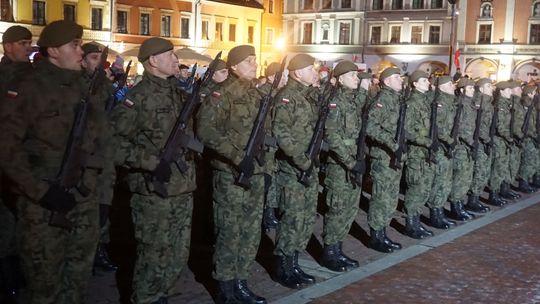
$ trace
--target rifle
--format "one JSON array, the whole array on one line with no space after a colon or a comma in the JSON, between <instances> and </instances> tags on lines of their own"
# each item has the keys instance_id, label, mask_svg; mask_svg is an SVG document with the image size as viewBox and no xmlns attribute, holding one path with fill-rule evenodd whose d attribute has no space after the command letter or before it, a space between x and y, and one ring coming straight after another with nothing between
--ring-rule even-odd
<instances>
[{"instance_id":1,"label":"rifle","mask_svg":"<svg viewBox=\"0 0 540 304\"><path fill-rule=\"evenodd\" d=\"M410 87L405 85L404 81L402 88L399 100L400 106L396 132L395 136L395 140L398 145L398 149L394 153L394 158L391 160L390 167L394 169L402 169L402 165L401 163L403 154L407 152L406 136L405 131L405 125L407 106L406 101L409 97L410 93Z\"/></svg>"},{"instance_id":2,"label":"rifle","mask_svg":"<svg viewBox=\"0 0 540 304\"><path fill-rule=\"evenodd\" d=\"M540 108L538 108L537 102L538 95L536 95L535 98L533 101L533 105L532 106L536 108L536 145L537 147L540 143ZM535 102L534 100L535 100L537 101Z\"/></svg>"},{"instance_id":3,"label":"rifle","mask_svg":"<svg viewBox=\"0 0 540 304\"><path fill-rule=\"evenodd\" d=\"M430 126L429 136L432 142L428 150L428 161L434 164L437 164L436 156L436 152L438 151L440 143L439 142L438 135L437 116L438 108L438 104L437 100L440 94L439 83L439 78L437 78L435 86L435 90L433 99L431 103Z\"/></svg>"},{"instance_id":4,"label":"rifle","mask_svg":"<svg viewBox=\"0 0 540 304\"><path fill-rule=\"evenodd\" d=\"M452 158L453 157L453 153L458 142L459 138L459 133L462 113L463 111L463 99L464 93L462 93L458 98L458 103L456 111L453 122L453 125L451 130L450 137L451 137L453 142L450 144L445 154L448 158Z\"/></svg>"},{"instance_id":5,"label":"rifle","mask_svg":"<svg viewBox=\"0 0 540 304\"><path fill-rule=\"evenodd\" d=\"M90 99L97 91L97 86L101 83L102 79L105 75L103 68L105 62L108 55L108 46L101 52L100 63L94 71L92 75L87 94L82 97L80 102L77 107L73 123L70 131L59 172L54 179L49 184L58 186L68 191L75 189L85 198L90 194L91 190L86 187L82 181L85 169L87 156L85 152L80 148L83 142L84 134L86 129ZM71 230L74 224L66 217L66 214L52 211L50 216L48 225L51 226Z\"/></svg>"},{"instance_id":6,"label":"rifle","mask_svg":"<svg viewBox=\"0 0 540 304\"><path fill-rule=\"evenodd\" d=\"M106 113L110 113L113 109L119 100L116 100L116 96L117 92L124 88L127 82L127 80L132 63L131 59L128 63L128 64L124 73L118 80L116 84L116 88L114 93L113 94L109 99L106 105Z\"/></svg>"},{"instance_id":7,"label":"rifle","mask_svg":"<svg viewBox=\"0 0 540 304\"><path fill-rule=\"evenodd\" d=\"M510 138L514 139L514 140L518 146L520 145L519 140L519 138L515 137L514 131L515 131L514 127L515 119L515 100L514 96L511 96L512 101L512 105L510 111L510 116L511 114L510 121Z\"/></svg>"},{"instance_id":8,"label":"rifle","mask_svg":"<svg viewBox=\"0 0 540 304\"><path fill-rule=\"evenodd\" d=\"M273 91L278 88L284 69L285 69L286 57L284 57L282 61L280 70L276 75L269 91L261 100L257 115L252 128L251 133L245 148L245 155L241 163L251 167L255 158L261 167L264 163L265 128L266 118L274 99L272 95ZM236 180L236 184L247 190L251 187L249 180L253 174L253 171L247 172L242 164L239 168L239 175Z\"/></svg>"},{"instance_id":9,"label":"rifle","mask_svg":"<svg viewBox=\"0 0 540 304\"><path fill-rule=\"evenodd\" d=\"M305 153L306 157L311 160L311 166L306 170L301 172L297 180L302 184L307 187L310 185L309 179L312 173L314 166L319 166L318 156L321 150L325 125L329 113L331 100L333 99L336 92L336 86L331 85L332 74L327 82L323 91L319 97L319 101L324 100L324 97L327 96L325 102L320 104L320 108L318 118L315 126L314 131L307 150Z\"/></svg>"},{"instance_id":10,"label":"rifle","mask_svg":"<svg viewBox=\"0 0 540 304\"><path fill-rule=\"evenodd\" d=\"M484 97L482 93L481 95L480 106L478 110L477 109L477 114L475 122L475 127L473 135L473 149L472 158L475 162L478 158L479 146L480 133L481 123L483 112L483 107Z\"/></svg>"},{"instance_id":11,"label":"rifle","mask_svg":"<svg viewBox=\"0 0 540 304\"><path fill-rule=\"evenodd\" d=\"M372 103L368 93L365 104L362 110L361 119L362 119L362 123L360 131L356 141L357 148L356 157L356 163L359 170L357 171L353 171L353 177L355 186L362 187L362 178L365 173L366 169L366 160L365 162L366 154L365 150L366 146L367 127L369 110ZM360 89L360 83L358 89Z\"/></svg>"},{"instance_id":12,"label":"rifle","mask_svg":"<svg viewBox=\"0 0 540 304\"><path fill-rule=\"evenodd\" d=\"M529 128L529 123L531 118L532 110L534 106L534 104L531 104L527 110L526 114L525 115L524 122L521 128L521 130L523 134L523 139L525 139L527 137Z\"/></svg>"},{"instance_id":13,"label":"rifle","mask_svg":"<svg viewBox=\"0 0 540 304\"><path fill-rule=\"evenodd\" d=\"M220 51L215 57L208 67L203 77L194 84L192 92L183 106L172 130L159 156L159 164L152 173L152 183L155 191L159 196L164 198L168 197L168 192L164 184L170 179L170 164L174 163L178 169L183 175L190 168L184 158L186 153L190 150L197 153L202 153L204 147L202 143L197 140L187 133L188 124L194 110L200 101L200 89L209 82L215 72L215 68L222 52ZM169 170L159 170L167 167Z\"/></svg>"},{"instance_id":14,"label":"rifle","mask_svg":"<svg viewBox=\"0 0 540 304\"><path fill-rule=\"evenodd\" d=\"M496 134L496 130L498 122L498 117L499 111L498 102L495 102L494 107L494 111L489 131L490 142L486 145L486 154L490 154L491 152L491 148L493 147L494 139Z\"/></svg>"}]
</instances>

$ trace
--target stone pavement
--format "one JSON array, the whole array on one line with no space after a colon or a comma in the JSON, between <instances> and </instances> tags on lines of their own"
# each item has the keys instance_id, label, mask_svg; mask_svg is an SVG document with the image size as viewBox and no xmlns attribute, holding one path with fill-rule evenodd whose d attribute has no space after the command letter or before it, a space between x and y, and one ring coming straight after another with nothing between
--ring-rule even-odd
<instances>
[{"instance_id":1,"label":"stone pavement","mask_svg":"<svg viewBox=\"0 0 540 304\"><path fill-rule=\"evenodd\" d=\"M253 291L266 297L269 302L280 303L307 303L314 299L314 303L426 303L440 299L450 303L485 303L488 298L490 303L540 303L540 271L535 275L540 259L540 238L534 236L540 231L535 225L540 212L540 194L525 196L522 200L502 208L492 208L491 212L450 230L433 229L435 236L425 240L414 240L403 235L404 228L403 207L401 202L388 231L389 237L403 244L404 249L392 254L383 254L367 248L369 230L366 219L369 194L364 193L359 214L344 245L344 251L350 256L359 260L361 268L345 273L335 273L319 266L316 260L322 255L322 217L318 216L314 233L306 251L301 255L300 263L307 272L317 277L318 284L301 290L289 290L272 281L269 274L273 268L272 250L274 237L273 230L267 233L261 232L262 239L257 259L248 282ZM118 303L128 303L132 267L134 259L134 242L130 225L127 198L120 195L113 206L111 255L120 266L118 273L97 272L91 279L87 300L87 304ZM169 300L170 304L191 303L212 303L217 288L211 277L212 229L209 200L200 199L194 214L192 245L189 263L176 284L176 291ZM425 207L423 219L424 223L429 211ZM459 298L457 293L465 291L465 298ZM324 206L320 206L319 211L324 214ZM504 262L518 260L513 265ZM200 198L208 193L201 191ZM509 229L508 237L504 230ZM529 206L525 211L517 212ZM497 294L504 291L505 295Z\"/></svg>"}]
</instances>

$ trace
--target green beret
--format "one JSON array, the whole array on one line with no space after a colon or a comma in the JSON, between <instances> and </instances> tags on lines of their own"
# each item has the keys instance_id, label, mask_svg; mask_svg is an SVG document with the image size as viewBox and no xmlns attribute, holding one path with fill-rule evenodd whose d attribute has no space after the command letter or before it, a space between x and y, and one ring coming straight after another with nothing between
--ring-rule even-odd
<instances>
[{"instance_id":1,"label":"green beret","mask_svg":"<svg viewBox=\"0 0 540 304\"><path fill-rule=\"evenodd\" d=\"M502 81L500 82L499 82L495 85L497 89L502 90L509 88L512 88L512 85L510 81Z\"/></svg>"},{"instance_id":2,"label":"green beret","mask_svg":"<svg viewBox=\"0 0 540 304\"><path fill-rule=\"evenodd\" d=\"M395 67L389 67L387 68L381 72L379 79L382 81L383 81L390 76L396 74L400 75L400 69L399 69Z\"/></svg>"},{"instance_id":3,"label":"green beret","mask_svg":"<svg viewBox=\"0 0 540 304\"><path fill-rule=\"evenodd\" d=\"M492 80L489 78L479 78L481 79L477 80L476 84L479 88L480 87L488 83L492 83Z\"/></svg>"},{"instance_id":4,"label":"green beret","mask_svg":"<svg viewBox=\"0 0 540 304\"><path fill-rule=\"evenodd\" d=\"M429 74L424 71L420 70L416 70L416 71L412 73L409 77L409 81L412 85L413 82L417 82L420 78L424 78L428 79L429 78Z\"/></svg>"},{"instance_id":5,"label":"green beret","mask_svg":"<svg viewBox=\"0 0 540 304\"><path fill-rule=\"evenodd\" d=\"M217 71L227 68L225 61L224 61L220 59L218 59L216 64L215 71Z\"/></svg>"},{"instance_id":6,"label":"green beret","mask_svg":"<svg viewBox=\"0 0 540 304\"><path fill-rule=\"evenodd\" d=\"M149 59L150 56L158 55L165 52L169 51L173 49L173 44L169 40L157 37L153 37L145 40L142 44L140 48L137 56L138 60L142 63Z\"/></svg>"},{"instance_id":7,"label":"green beret","mask_svg":"<svg viewBox=\"0 0 540 304\"><path fill-rule=\"evenodd\" d=\"M240 45L231 49L228 54L227 59L227 65L230 67L236 65L241 62L245 59L250 56L254 56L256 55L254 46L249 45Z\"/></svg>"},{"instance_id":8,"label":"green beret","mask_svg":"<svg viewBox=\"0 0 540 304\"><path fill-rule=\"evenodd\" d=\"M537 88L535 85L527 85L523 87L522 95L523 93L523 95L527 95L531 93L534 93Z\"/></svg>"},{"instance_id":9,"label":"green beret","mask_svg":"<svg viewBox=\"0 0 540 304\"><path fill-rule=\"evenodd\" d=\"M31 40L32 38L32 33L25 27L17 25L8 28L4 33L2 37L2 42L5 43L11 43L16 42L22 40Z\"/></svg>"},{"instance_id":10,"label":"green beret","mask_svg":"<svg viewBox=\"0 0 540 304\"><path fill-rule=\"evenodd\" d=\"M341 75L345 74L352 71L356 71L358 70L358 66L352 62L347 60L342 60L344 61L341 61L335 66L333 76L338 77Z\"/></svg>"},{"instance_id":11,"label":"green beret","mask_svg":"<svg viewBox=\"0 0 540 304\"><path fill-rule=\"evenodd\" d=\"M358 75L358 77L360 80L365 79L370 79L372 78L372 74L367 72L359 72Z\"/></svg>"},{"instance_id":12,"label":"green beret","mask_svg":"<svg viewBox=\"0 0 540 304\"><path fill-rule=\"evenodd\" d=\"M307 54L297 54L290 60L287 68L289 71L293 71L305 68L311 65L314 65L315 59L311 56Z\"/></svg>"},{"instance_id":13,"label":"green beret","mask_svg":"<svg viewBox=\"0 0 540 304\"><path fill-rule=\"evenodd\" d=\"M521 82L519 81L509 81L510 85L510 88L513 89L517 87L520 87L521 86Z\"/></svg>"},{"instance_id":14,"label":"green beret","mask_svg":"<svg viewBox=\"0 0 540 304\"><path fill-rule=\"evenodd\" d=\"M83 56L84 57L91 53L101 53L103 50L100 45L99 45L95 43L92 42L84 44L81 47L84 53Z\"/></svg>"},{"instance_id":15,"label":"green beret","mask_svg":"<svg viewBox=\"0 0 540 304\"><path fill-rule=\"evenodd\" d=\"M276 62L273 62L268 65L265 71L265 75L266 77L275 75L275 74L279 72L281 68L281 64Z\"/></svg>"},{"instance_id":16,"label":"green beret","mask_svg":"<svg viewBox=\"0 0 540 304\"><path fill-rule=\"evenodd\" d=\"M453 81L452 77L446 75L444 76L439 76L438 79L438 86L442 85L446 83L451 82Z\"/></svg>"},{"instance_id":17,"label":"green beret","mask_svg":"<svg viewBox=\"0 0 540 304\"><path fill-rule=\"evenodd\" d=\"M51 23L46 26L42 31L37 43L41 47L58 47L68 43L76 39L81 39L83 32L83 28L78 24L74 22L67 20L59 20Z\"/></svg>"},{"instance_id":18,"label":"green beret","mask_svg":"<svg viewBox=\"0 0 540 304\"><path fill-rule=\"evenodd\" d=\"M180 70L185 69L189 69L189 66L185 64L179 64L179 68Z\"/></svg>"},{"instance_id":19,"label":"green beret","mask_svg":"<svg viewBox=\"0 0 540 304\"><path fill-rule=\"evenodd\" d=\"M463 88L467 86L474 86L475 84L473 80L468 78L464 78L466 77L462 78L458 81L457 86L459 88Z\"/></svg>"}]
</instances>

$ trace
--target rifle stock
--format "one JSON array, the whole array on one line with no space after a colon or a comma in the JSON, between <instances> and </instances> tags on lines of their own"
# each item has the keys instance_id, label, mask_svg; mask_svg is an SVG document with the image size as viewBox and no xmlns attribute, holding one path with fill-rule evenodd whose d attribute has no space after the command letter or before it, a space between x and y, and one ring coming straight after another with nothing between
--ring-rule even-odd
<instances>
[{"instance_id":1,"label":"rifle stock","mask_svg":"<svg viewBox=\"0 0 540 304\"><path fill-rule=\"evenodd\" d=\"M480 134L481 124L483 113L483 109L484 97L482 93L481 95L480 106L478 110L477 111L477 115L475 121L475 127L473 135L473 145L472 158L475 162L478 158L479 149L480 141Z\"/></svg>"},{"instance_id":2,"label":"rifle stock","mask_svg":"<svg viewBox=\"0 0 540 304\"><path fill-rule=\"evenodd\" d=\"M439 78L436 79L435 89L434 96L431 103L430 126L430 132L429 130L430 135L429 135L432 142L428 150L428 161L437 165L436 154L439 148L438 128L437 123L438 104L437 100L440 94L439 83Z\"/></svg>"},{"instance_id":3,"label":"rifle stock","mask_svg":"<svg viewBox=\"0 0 540 304\"><path fill-rule=\"evenodd\" d=\"M452 139L452 143L449 145L447 150L445 154L448 158L453 158L454 154L455 147L457 146L459 139L459 133L461 121L461 118L463 110L463 99L464 93L462 93L458 98L458 102L456 112L454 117L453 124L451 131L450 136Z\"/></svg>"},{"instance_id":4,"label":"rifle stock","mask_svg":"<svg viewBox=\"0 0 540 304\"><path fill-rule=\"evenodd\" d=\"M395 137L395 141L398 145L398 149L395 151L390 163L390 167L394 169L402 169L402 160L403 154L405 154L407 150L406 136L405 131L405 122L406 118L407 106L406 100L409 98L410 92L410 87L405 85L405 82L401 91L399 101L400 105L399 110L399 114L396 131Z\"/></svg>"}]
</instances>

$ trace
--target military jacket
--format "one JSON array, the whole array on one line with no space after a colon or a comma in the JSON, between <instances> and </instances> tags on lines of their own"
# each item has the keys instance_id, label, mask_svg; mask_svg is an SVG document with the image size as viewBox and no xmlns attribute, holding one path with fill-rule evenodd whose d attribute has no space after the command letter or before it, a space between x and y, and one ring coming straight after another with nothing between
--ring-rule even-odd
<instances>
[{"instance_id":1,"label":"military jacket","mask_svg":"<svg viewBox=\"0 0 540 304\"><path fill-rule=\"evenodd\" d=\"M27 74L32 73L32 66L30 62L14 62L10 60L7 56L3 56L0 62L0 101L10 97L7 93L13 94L18 93L18 85L21 79Z\"/></svg>"},{"instance_id":2,"label":"military jacket","mask_svg":"<svg viewBox=\"0 0 540 304\"><path fill-rule=\"evenodd\" d=\"M240 164L245 155L245 148L250 137L254 122L258 113L261 98L261 94L250 81L238 78L236 75L232 74L204 99L198 114L197 125L197 134L204 144L207 147L217 154L212 161L212 166L217 170L230 172L234 174L238 174L236 166ZM255 162L255 174L263 173L264 169ZM265 119L269 120L269 114Z\"/></svg>"},{"instance_id":3,"label":"military jacket","mask_svg":"<svg viewBox=\"0 0 540 304\"><path fill-rule=\"evenodd\" d=\"M510 99L505 98L500 95L496 101L496 106L498 109L498 119L496 129L496 135L504 140L509 143L513 141L513 139L510 133L510 128L511 112L510 114L511 107L511 103Z\"/></svg>"},{"instance_id":4,"label":"military jacket","mask_svg":"<svg viewBox=\"0 0 540 304\"><path fill-rule=\"evenodd\" d=\"M485 144L490 142L491 140L489 133L491 127L492 119L493 119L494 109L492 103L493 97L480 93L475 95L474 99L475 104L481 105L482 109L482 113L480 130L479 137L481 142Z\"/></svg>"},{"instance_id":5,"label":"military jacket","mask_svg":"<svg viewBox=\"0 0 540 304\"><path fill-rule=\"evenodd\" d=\"M522 128L524 121L526 110L522 103L520 101L521 97L512 95L511 98L511 106L514 110L514 117L513 132L512 136L515 138L519 139L523 139L523 135Z\"/></svg>"},{"instance_id":6,"label":"military jacket","mask_svg":"<svg viewBox=\"0 0 540 304\"><path fill-rule=\"evenodd\" d=\"M431 122L431 109L432 95L430 98L430 94L424 93L414 89L407 101L408 107L406 121L407 139L409 143L408 150L408 157L419 158L425 158L428 154L428 150L431 144L430 132Z\"/></svg>"},{"instance_id":7,"label":"military jacket","mask_svg":"<svg viewBox=\"0 0 540 304\"><path fill-rule=\"evenodd\" d=\"M280 151L278 159L279 161L279 169L290 174L296 174L300 170L307 170L310 165L310 161L305 155L314 131L314 127L318 116L317 110L317 106L307 97L309 93L313 92L313 88L302 84L293 78L289 78L287 85L276 95L276 104L274 109L272 131L277 140Z\"/></svg>"},{"instance_id":8,"label":"military jacket","mask_svg":"<svg viewBox=\"0 0 540 304\"><path fill-rule=\"evenodd\" d=\"M335 97L332 102L335 103L335 108L330 110L325 126L325 133L324 138L331 152L329 162L340 163L348 169L352 169L356 162L357 143L356 143L362 124L362 111L367 101L367 91L362 88L357 91L348 88L340 87Z\"/></svg>"},{"instance_id":9,"label":"military jacket","mask_svg":"<svg viewBox=\"0 0 540 304\"><path fill-rule=\"evenodd\" d=\"M533 102L529 96L523 96L521 100L522 103L521 103L524 109L525 115L522 126L520 129L525 129L525 119L527 111L531 110L530 115L530 117L528 123L528 125L527 134L523 134L524 138L526 136L530 138L536 139L537 132L536 127L536 110L532 103Z\"/></svg>"},{"instance_id":10,"label":"military jacket","mask_svg":"<svg viewBox=\"0 0 540 304\"><path fill-rule=\"evenodd\" d=\"M123 103L115 108L112 115L112 122L115 126L116 137L115 141L119 142L120 147L118 152L124 155L117 157L119 161L131 169L128 178L131 191L144 195L150 195L153 191L150 173L157 166L160 152L172 131L184 103L180 92L175 85L174 78L163 79L144 71L142 81L129 90ZM192 192L196 189L195 176L195 164L191 152L187 152L185 161L189 167L186 173L182 174L175 165L171 165L172 174L169 182L165 184L169 196L176 196L180 194ZM192 123L187 126L187 133L193 136Z\"/></svg>"},{"instance_id":11,"label":"military jacket","mask_svg":"<svg viewBox=\"0 0 540 304\"><path fill-rule=\"evenodd\" d=\"M456 112L455 103L455 96L441 91L438 100L438 106L437 121L439 140L448 145L453 143L453 140L451 136L451 132L454 124L454 120Z\"/></svg>"},{"instance_id":12,"label":"military jacket","mask_svg":"<svg viewBox=\"0 0 540 304\"><path fill-rule=\"evenodd\" d=\"M464 143L470 147L472 147L474 140L473 138L474 136L475 125L477 112L480 106L479 101L475 100L470 97L464 96L462 101L463 103L463 112L461 117L459 133L459 138L462 143Z\"/></svg>"},{"instance_id":13,"label":"military jacket","mask_svg":"<svg viewBox=\"0 0 540 304\"><path fill-rule=\"evenodd\" d=\"M0 153L0 164L6 173L17 185L24 195L35 201L39 200L49 188L47 181L55 178L59 171L76 112L81 100L81 93L80 72L61 69L45 59L37 63L33 73L20 82L18 94L9 100L8 115L0 123L0 139L4 146ZM101 164L90 157L95 151L105 124L105 115L102 105L89 102L88 118L82 144L79 148L82 153L82 160L86 161L87 167L99 167Z\"/></svg>"}]
</instances>

